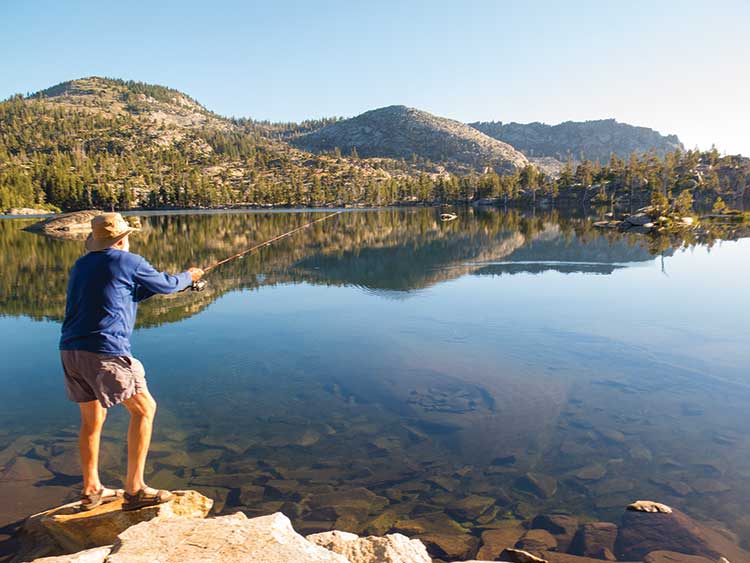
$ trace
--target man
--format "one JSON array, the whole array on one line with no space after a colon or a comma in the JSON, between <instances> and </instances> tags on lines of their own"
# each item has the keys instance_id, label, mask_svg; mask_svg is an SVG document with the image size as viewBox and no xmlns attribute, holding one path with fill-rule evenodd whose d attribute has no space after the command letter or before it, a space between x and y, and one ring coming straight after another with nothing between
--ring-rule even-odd
<instances>
[{"instance_id":1,"label":"man","mask_svg":"<svg viewBox=\"0 0 750 563\"><path fill-rule=\"evenodd\" d=\"M137 229L131 228L118 213L107 213L94 217L91 222L92 230L85 245L89 253L77 260L70 273L60 347L68 397L80 405L81 425L79 441L83 478L81 509L89 510L124 495L123 510L132 510L165 502L171 498L171 492L149 488L144 481L144 471L151 435L156 403L148 390L142 364L132 356L129 339L133 330L138 302L156 294L168 294L183 290L202 277L203 271L196 267L176 275L157 272L144 258L129 252L129 234ZM107 409L121 402L130 413L128 433L128 464L124 492L104 487L99 480L98 459L101 432Z\"/></svg>"}]
</instances>

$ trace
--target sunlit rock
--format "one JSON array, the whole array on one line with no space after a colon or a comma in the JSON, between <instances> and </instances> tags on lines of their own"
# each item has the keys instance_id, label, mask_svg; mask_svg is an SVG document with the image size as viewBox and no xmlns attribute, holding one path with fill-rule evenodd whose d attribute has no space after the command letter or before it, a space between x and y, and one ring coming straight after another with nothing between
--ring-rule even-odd
<instances>
[{"instance_id":1,"label":"sunlit rock","mask_svg":"<svg viewBox=\"0 0 750 563\"><path fill-rule=\"evenodd\" d=\"M431 559L421 541L417 540L412 540L400 534L390 534L383 537L370 536L366 537L360 537L355 534L337 531L333 531L306 536L308 540L327 549L343 555L352 563L431 563Z\"/></svg>"},{"instance_id":2,"label":"sunlit rock","mask_svg":"<svg viewBox=\"0 0 750 563\"><path fill-rule=\"evenodd\" d=\"M213 501L194 491L175 491L173 499L161 505L125 512L121 511L122 499L106 503L90 511L80 512L80 502L71 503L29 517L23 526L22 539L26 544L44 544L52 547L48 553L72 553L85 549L113 544L118 534L138 523L154 519L203 519L211 509Z\"/></svg>"}]
</instances>

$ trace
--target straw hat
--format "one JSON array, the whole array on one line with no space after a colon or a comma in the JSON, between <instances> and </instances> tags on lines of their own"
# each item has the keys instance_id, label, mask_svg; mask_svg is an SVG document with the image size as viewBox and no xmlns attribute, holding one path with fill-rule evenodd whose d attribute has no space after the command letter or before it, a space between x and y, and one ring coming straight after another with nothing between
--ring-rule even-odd
<instances>
[{"instance_id":1,"label":"straw hat","mask_svg":"<svg viewBox=\"0 0 750 563\"><path fill-rule=\"evenodd\" d=\"M85 245L86 249L90 251L100 251L110 247L127 236L132 232L140 230L129 226L128 224L119 213L106 213L95 216L91 221L91 225L92 231L86 240Z\"/></svg>"}]
</instances>

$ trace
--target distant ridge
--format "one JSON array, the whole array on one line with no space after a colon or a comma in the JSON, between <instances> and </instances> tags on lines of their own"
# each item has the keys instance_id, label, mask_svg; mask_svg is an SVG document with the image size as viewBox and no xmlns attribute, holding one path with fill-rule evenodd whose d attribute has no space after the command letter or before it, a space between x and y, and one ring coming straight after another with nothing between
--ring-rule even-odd
<instances>
[{"instance_id":1,"label":"distant ridge","mask_svg":"<svg viewBox=\"0 0 750 563\"><path fill-rule=\"evenodd\" d=\"M524 167L528 162L526 157L510 145L492 138L465 124L402 105L395 105L369 111L355 117L337 122L297 138L294 142L300 147L313 152L330 151L337 148L347 155L354 150L362 157L410 158L414 155L433 161L481 170L488 166L500 171L511 171Z\"/></svg>"},{"instance_id":2,"label":"distant ridge","mask_svg":"<svg viewBox=\"0 0 750 563\"><path fill-rule=\"evenodd\" d=\"M640 154L653 151L662 158L667 152L677 149L685 149L676 135L663 135L653 129L620 123L613 119L604 119L581 122L567 121L554 126L538 122L529 123L475 122L469 125L491 137L510 144L528 156L539 157L551 157L564 161L570 155L573 160L580 160L584 157L590 160L608 161L611 153L626 160L633 152Z\"/></svg>"}]
</instances>

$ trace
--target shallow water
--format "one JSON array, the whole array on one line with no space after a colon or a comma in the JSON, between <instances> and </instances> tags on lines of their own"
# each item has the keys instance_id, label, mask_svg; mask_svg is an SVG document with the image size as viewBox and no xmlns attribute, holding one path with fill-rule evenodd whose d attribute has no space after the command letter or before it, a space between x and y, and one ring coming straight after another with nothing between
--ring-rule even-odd
<instances>
[{"instance_id":1,"label":"shallow water","mask_svg":"<svg viewBox=\"0 0 750 563\"><path fill-rule=\"evenodd\" d=\"M467 210L452 223L441 223L436 209L349 212L211 273L207 292L155 298L142 307L132 349L146 366L151 390L159 401L154 447L149 464L152 485L200 489L217 499L219 511L255 514L282 509L303 532L336 528L373 531L443 511L474 533L500 519L562 509L590 518L613 519L634 499L649 498L677 506L699 518L717 520L744 536L750 529L750 440L747 435L750 404L750 291L750 239L686 248L658 248L646 239L596 232L585 218ZM68 269L81 252L81 242L53 240L19 230L28 221L0 221L0 356L0 466L7 467L0 488L8 502L0 512L0 527L69 494L77 485L75 446L77 408L64 397L57 347ZM204 265L310 220L307 212L145 216L143 230L131 248L165 270ZM113 408L105 433L103 469L112 483L124 468L124 413ZM472 494L496 499L494 506L477 514L457 507L457 500ZM391 525L372 521L381 513L389 514Z\"/></svg>"}]
</instances>

